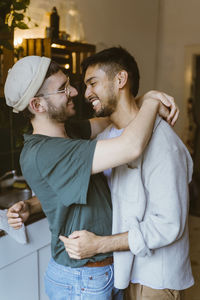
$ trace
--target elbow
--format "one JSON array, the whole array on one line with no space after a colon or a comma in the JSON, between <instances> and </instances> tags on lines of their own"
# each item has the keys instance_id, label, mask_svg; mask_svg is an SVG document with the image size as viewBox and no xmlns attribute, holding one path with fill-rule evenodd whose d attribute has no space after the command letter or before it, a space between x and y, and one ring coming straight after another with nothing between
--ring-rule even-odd
<instances>
[{"instance_id":1,"label":"elbow","mask_svg":"<svg viewBox=\"0 0 200 300\"><path fill-rule=\"evenodd\" d=\"M136 145L132 151L130 151L129 156L130 159L128 160L131 161L138 159L141 155L144 149L141 145ZM131 147L130 148L131 150Z\"/></svg>"},{"instance_id":2,"label":"elbow","mask_svg":"<svg viewBox=\"0 0 200 300\"><path fill-rule=\"evenodd\" d=\"M176 222L178 223L176 223L171 226L169 226L168 234L167 238L168 242L168 244L170 244L174 242L180 238L182 236L183 232L182 227L181 229L180 223Z\"/></svg>"},{"instance_id":3,"label":"elbow","mask_svg":"<svg viewBox=\"0 0 200 300\"><path fill-rule=\"evenodd\" d=\"M136 138L138 137L135 137L134 142L130 139L124 136L121 136L121 145L122 147L123 145L123 151L121 147L121 150L124 155L125 159L124 163L127 163L135 160L139 158L143 152L145 147L145 145L139 141L141 140Z\"/></svg>"}]
</instances>

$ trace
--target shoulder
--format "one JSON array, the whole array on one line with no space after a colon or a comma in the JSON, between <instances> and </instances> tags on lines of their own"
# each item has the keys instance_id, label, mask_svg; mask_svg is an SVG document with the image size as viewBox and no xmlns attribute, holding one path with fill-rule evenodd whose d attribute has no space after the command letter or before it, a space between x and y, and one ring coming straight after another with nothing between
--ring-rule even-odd
<instances>
[{"instance_id":1,"label":"shoulder","mask_svg":"<svg viewBox=\"0 0 200 300\"><path fill-rule=\"evenodd\" d=\"M145 168L148 166L153 167L157 164L165 165L169 163L173 163L174 169L180 164L184 165L186 170L188 170L191 176L193 164L192 159L189 152L186 147L182 141L169 124L160 118L158 118L154 129L152 137L144 153L143 160Z\"/></svg>"},{"instance_id":2,"label":"shoulder","mask_svg":"<svg viewBox=\"0 0 200 300\"><path fill-rule=\"evenodd\" d=\"M146 153L152 153L150 154L158 157L158 159L161 155L163 157L168 152L173 154L175 152L179 151L185 153L185 155L189 155L189 153L186 147L182 141L170 125L159 117L156 121L156 125L155 125L151 140L150 141L146 150Z\"/></svg>"}]
</instances>

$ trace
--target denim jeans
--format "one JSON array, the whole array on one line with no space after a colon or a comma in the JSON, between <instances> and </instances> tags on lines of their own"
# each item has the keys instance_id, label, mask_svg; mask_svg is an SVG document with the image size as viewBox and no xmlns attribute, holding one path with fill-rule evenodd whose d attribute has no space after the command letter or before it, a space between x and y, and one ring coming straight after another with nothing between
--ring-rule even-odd
<instances>
[{"instance_id":1,"label":"denim jeans","mask_svg":"<svg viewBox=\"0 0 200 300\"><path fill-rule=\"evenodd\" d=\"M113 265L109 265L104 267L86 267L76 268L66 267L62 265L57 264L53 259L51 259L45 274L45 289L48 296L50 300L112 300L110 299L119 300L123 300L123 292L114 288L113 283Z\"/></svg>"}]
</instances>

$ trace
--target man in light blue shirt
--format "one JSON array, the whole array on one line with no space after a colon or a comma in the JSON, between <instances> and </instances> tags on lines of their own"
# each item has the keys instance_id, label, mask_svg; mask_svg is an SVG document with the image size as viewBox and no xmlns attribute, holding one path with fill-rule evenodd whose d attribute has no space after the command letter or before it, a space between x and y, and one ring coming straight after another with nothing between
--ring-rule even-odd
<instances>
[{"instance_id":1,"label":"man in light blue shirt","mask_svg":"<svg viewBox=\"0 0 200 300\"><path fill-rule=\"evenodd\" d=\"M126 288L125 299L144 300L151 300L180 299L179 291L187 288L194 284L189 257L189 246L187 221L188 213L188 184L191 180L192 174L192 160L185 146L167 123L158 117L156 122L151 140L142 155L136 161L116 167L112 170L106 172L109 178L113 205L113 235L105 237L97 236L87 231L76 231L68 237L59 237L64 242L67 253L74 259L81 259L96 254L114 251L114 263L115 287L122 289ZM100 135L100 139L113 138L119 136L128 123L138 115L138 108L135 99L139 85L139 72L134 59L125 49L114 47L100 52L87 59L83 65L86 88L85 96L92 103L97 115L109 115L113 123ZM130 67L134 72L134 76L131 76Z\"/></svg>"}]
</instances>

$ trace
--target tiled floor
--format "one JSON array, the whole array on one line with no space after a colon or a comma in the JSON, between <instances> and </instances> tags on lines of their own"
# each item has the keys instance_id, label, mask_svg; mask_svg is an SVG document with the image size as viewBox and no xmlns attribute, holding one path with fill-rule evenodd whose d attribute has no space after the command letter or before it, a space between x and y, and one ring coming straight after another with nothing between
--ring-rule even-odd
<instances>
[{"instance_id":1,"label":"tiled floor","mask_svg":"<svg viewBox=\"0 0 200 300\"><path fill-rule=\"evenodd\" d=\"M195 279L195 285L184 292L183 299L184 300L200 300L200 217L192 216L190 216L189 219L190 239L190 253L191 261L192 265L193 275Z\"/></svg>"}]
</instances>

